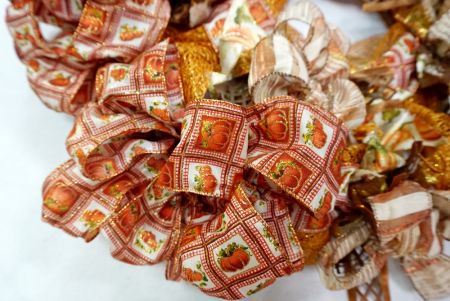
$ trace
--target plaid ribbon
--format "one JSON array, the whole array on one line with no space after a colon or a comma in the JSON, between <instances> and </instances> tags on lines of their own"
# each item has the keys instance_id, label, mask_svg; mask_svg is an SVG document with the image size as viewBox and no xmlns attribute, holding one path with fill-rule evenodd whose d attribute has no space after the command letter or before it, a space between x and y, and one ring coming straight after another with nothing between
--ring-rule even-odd
<instances>
[{"instance_id":1,"label":"plaid ribbon","mask_svg":"<svg viewBox=\"0 0 450 301\"><path fill-rule=\"evenodd\" d=\"M432 194L415 182L404 181L388 192L369 197L368 201L373 212L374 222L373 232L369 224L361 221L347 229L343 237L330 241L322 250L319 265L322 278L326 286L331 289L349 289L369 282L379 274L389 255L400 259L405 271L412 281L418 292L426 299L434 299L443 297L450 293L448 285L449 275L445 271L449 269L450 265L449 257L443 254L441 237L438 232L439 210L433 208ZM335 271L339 261L358 247L364 248L368 257L360 269L352 273L345 273L340 275ZM438 208L446 213L450 208L448 202L441 203Z\"/></svg>"},{"instance_id":2,"label":"plaid ribbon","mask_svg":"<svg viewBox=\"0 0 450 301\"><path fill-rule=\"evenodd\" d=\"M101 230L112 241L112 255L119 260L135 264L153 264L169 258L168 277L174 279L182 278L195 284L207 294L228 299L235 299L247 296L274 282L276 278L301 270L303 263L302 251L295 231L311 224L306 221L302 224L299 220L313 214L318 218L326 220L336 201L342 179L340 173L339 156L345 144L346 132L340 120L319 108L287 96L273 98L248 109L222 101L204 100L191 103L186 107L181 136L174 150L169 151L177 138L175 129L143 113L102 115L98 105L88 105L80 111L73 130L67 141L67 148L74 158L51 173L44 185L44 219L71 234L90 240ZM262 180L268 185L257 188L243 179L246 172L255 175L246 179L256 184ZM143 134L160 138L154 141L138 137ZM293 224L291 214L297 222Z\"/></svg>"},{"instance_id":3,"label":"plaid ribbon","mask_svg":"<svg viewBox=\"0 0 450 301\"><path fill-rule=\"evenodd\" d=\"M27 74L31 86L43 103L54 110L74 114L85 104L94 100L95 96L93 81L98 60L118 59L129 62L146 49L155 44L160 38L168 22L170 14L170 7L168 1L162 0L156 0L149 2L131 1L87 1L83 4L80 0L55 1L25 0L16 0L8 7L6 15L6 22L14 39L16 51L19 57L27 67ZM50 23L59 26L64 30L54 38L48 41L43 38L39 26L40 22Z\"/></svg>"},{"instance_id":4,"label":"plaid ribbon","mask_svg":"<svg viewBox=\"0 0 450 301\"><path fill-rule=\"evenodd\" d=\"M305 257L296 232L322 232L328 228L333 217L332 210L337 200L342 199L340 186L344 180L340 168L340 155L346 144L347 131L341 120L323 109L290 96L281 96L269 98L253 106L245 107L218 100L194 100L185 106L177 48L170 40L165 40L136 55L131 53L124 62L107 64L97 70L93 87L96 100L77 108L74 126L67 139L67 150L72 158L50 174L43 186L43 219L70 234L90 241L101 231L111 242L111 253L114 258L132 264L154 264L167 259L166 277L174 280L183 279L197 286L207 294L227 299L237 299L251 295L270 285L278 278L302 270ZM99 31L95 23L104 6L88 1L83 12L90 22L84 30L90 33ZM96 49L82 64L87 64L106 52ZM91 84L95 77L89 74Z\"/></svg>"},{"instance_id":5,"label":"plaid ribbon","mask_svg":"<svg viewBox=\"0 0 450 301\"><path fill-rule=\"evenodd\" d=\"M249 75L249 88L255 103L261 102L265 98L278 95L289 95L301 98L320 106L343 120L350 129L362 123L366 114L365 101L363 96L356 85L348 79L349 66L345 56L349 48L349 42L338 28L328 24L320 10L312 4L305 1L297 4L281 14L277 24L272 34L262 39L254 49Z\"/></svg>"}]
</instances>

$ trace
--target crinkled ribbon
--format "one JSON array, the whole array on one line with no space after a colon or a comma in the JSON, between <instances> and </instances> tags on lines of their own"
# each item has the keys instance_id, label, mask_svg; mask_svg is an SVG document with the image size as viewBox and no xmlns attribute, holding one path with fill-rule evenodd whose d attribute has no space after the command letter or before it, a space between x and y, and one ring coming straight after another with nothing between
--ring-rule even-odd
<instances>
[{"instance_id":1,"label":"crinkled ribbon","mask_svg":"<svg viewBox=\"0 0 450 301\"><path fill-rule=\"evenodd\" d=\"M374 219L373 232L370 224L360 219L347 225L343 232L342 237L332 240L322 249L319 264L322 279L329 289L348 289L368 282L377 275L385 264L388 256L399 258L407 274L420 294L427 300L443 297L450 292L448 285L450 275L446 272L450 267L450 259L443 253L441 240L437 233L440 209L445 214L450 209L448 201L442 201L439 209L433 209L432 194L415 182L404 181L390 191L369 197L368 201L372 210ZM339 274L335 272L337 263L357 247L363 248L368 257L360 269L351 273ZM432 280L433 285L429 286Z\"/></svg>"}]
</instances>

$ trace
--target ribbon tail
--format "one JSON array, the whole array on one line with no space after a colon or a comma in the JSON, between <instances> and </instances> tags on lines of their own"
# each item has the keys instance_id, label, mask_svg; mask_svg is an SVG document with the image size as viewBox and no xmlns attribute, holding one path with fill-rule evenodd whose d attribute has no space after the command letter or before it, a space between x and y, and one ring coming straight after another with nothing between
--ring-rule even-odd
<instances>
[{"instance_id":1,"label":"ribbon tail","mask_svg":"<svg viewBox=\"0 0 450 301\"><path fill-rule=\"evenodd\" d=\"M426 300L442 298L450 294L450 272L450 257L443 254L441 254L435 257L419 259L409 256L405 256L402 263L403 267L419 294Z\"/></svg>"}]
</instances>

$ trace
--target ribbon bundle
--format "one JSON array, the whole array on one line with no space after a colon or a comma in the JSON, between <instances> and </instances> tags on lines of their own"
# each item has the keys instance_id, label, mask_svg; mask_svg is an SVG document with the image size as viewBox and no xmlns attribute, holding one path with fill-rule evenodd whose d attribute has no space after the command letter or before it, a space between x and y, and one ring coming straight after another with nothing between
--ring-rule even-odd
<instances>
[{"instance_id":1,"label":"ribbon bundle","mask_svg":"<svg viewBox=\"0 0 450 301\"><path fill-rule=\"evenodd\" d=\"M329 289L351 289L373 280L384 268L388 256L399 257L415 286L426 299L448 294L450 260L442 252L442 233L448 237L449 201L445 173L426 169L439 151L445 151L450 123L446 115L439 115L410 100L392 103L391 99L414 94L418 84L411 81L419 40L405 29L385 48L373 54L374 61L361 61L361 53L367 53L364 43L350 50L350 44L339 29L327 23L319 9L309 2L301 2L283 11L281 1L236 0L217 3L206 1L181 7L171 14L166 0L67 0L63 1L15 0L8 9L7 20L19 57L26 65L31 86L46 105L54 109L75 115L75 124L66 141L70 159L52 172L45 181L43 191L43 220L89 242L101 231L111 242L112 257L131 264L153 264L167 260L167 279L189 281L209 295L226 299L241 299L270 285L278 278L301 270L305 264L317 263L323 281ZM48 42L39 32L39 21L58 25L62 32ZM359 266L350 259L363 253L366 259ZM385 102L367 100L374 96L389 99ZM364 95L349 76L360 82ZM183 31L187 23L196 28ZM428 180L434 171L436 180Z\"/></svg>"}]
</instances>

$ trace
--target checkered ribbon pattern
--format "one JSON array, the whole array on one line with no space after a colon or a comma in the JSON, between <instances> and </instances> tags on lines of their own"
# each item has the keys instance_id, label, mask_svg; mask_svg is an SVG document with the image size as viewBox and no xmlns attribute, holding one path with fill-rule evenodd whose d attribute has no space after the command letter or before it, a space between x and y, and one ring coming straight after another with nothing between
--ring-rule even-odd
<instances>
[{"instance_id":1,"label":"checkered ribbon pattern","mask_svg":"<svg viewBox=\"0 0 450 301\"><path fill-rule=\"evenodd\" d=\"M77 116L74 127L67 140L67 148L72 158L54 171L45 181L43 215L44 220L75 236L80 236L90 241L100 230L112 241L112 255L119 260L134 264L152 264L169 259L167 275L170 279L182 278L196 285L207 294L227 299L243 298L273 283L276 278L301 270L303 266L303 252L296 235L296 226L303 227L309 223L299 220L314 217L327 221L337 199L342 178L338 159L346 141L346 131L341 120L317 107L288 96L267 98L262 104L246 108L219 100L200 100L188 104L185 109L180 138L175 127L145 113L127 114L123 113L103 114L99 104L86 105ZM302 133L308 133L308 124L315 124L319 137L306 139Z\"/></svg>"},{"instance_id":2,"label":"checkered ribbon pattern","mask_svg":"<svg viewBox=\"0 0 450 301\"><path fill-rule=\"evenodd\" d=\"M26 65L30 85L46 106L75 116L74 125L65 143L71 158L53 171L43 184L43 220L71 235L90 241L101 232L111 243L111 253L114 258L134 265L149 265L167 261L166 279L189 281L208 295L229 300L245 298L271 285L279 278L302 270L306 260L298 233L323 233L328 230L337 214L333 208L347 204L347 188L353 166L342 166L341 156L348 139L348 130L360 124L365 116L365 101L357 86L348 79L348 64L344 57L350 45L340 31L327 23L319 9L309 2L300 2L294 9L281 13L277 23L270 10L270 1L238 0L220 5L203 27L212 47L222 59L224 43L238 51L239 55L227 61L227 72L235 72L248 41L233 39L235 32L256 28L249 72L249 89L254 105L243 106L222 100L206 99L186 100L184 88L188 84L181 74L181 64L190 64L189 57L180 58L177 44L170 38L162 38L170 16L170 6L167 0L14 0L7 10L6 22L14 39L17 54ZM371 197L370 203L375 221L374 227L362 221L343 237L331 240L322 250L319 262L320 272L325 284L332 289L347 289L369 281L378 274L388 256L399 257L418 290L427 298L446 294L448 280L440 273L450 265L435 231L439 212L431 210L431 194L414 182L405 182L389 192ZM351 251L363 245L370 259L360 272L340 278L334 274L334 265ZM50 40L44 39L38 26L41 22L57 25L62 31ZM406 198L412 198L414 205L400 206ZM398 76L409 76L410 71L402 69Z\"/></svg>"},{"instance_id":3,"label":"checkered ribbon pattern","mask_svg":"<svg viewBox=\"0 0 450 301\"><path fill-rule=\"evenodd\" d=\"M94 81L95 73L99 61L118 60L129 62L146 49L154 45L159 41L168 22L170 15L170 5L166 0L143 1L90 1L78 0L48 1L16 0L7 8L6 21L10 31L14 39L16 51L19 57L27 67L27 75L31 86L43 103L52 109L72 114L76 112L85 104L95 100L95 88ZM49 40L45 39L40 30L39 23L47 23L55 25L61 28L61 32L55 37ZM121 72L117 71L116 78L120 77Z\"/></svg>"}]
</instances>

